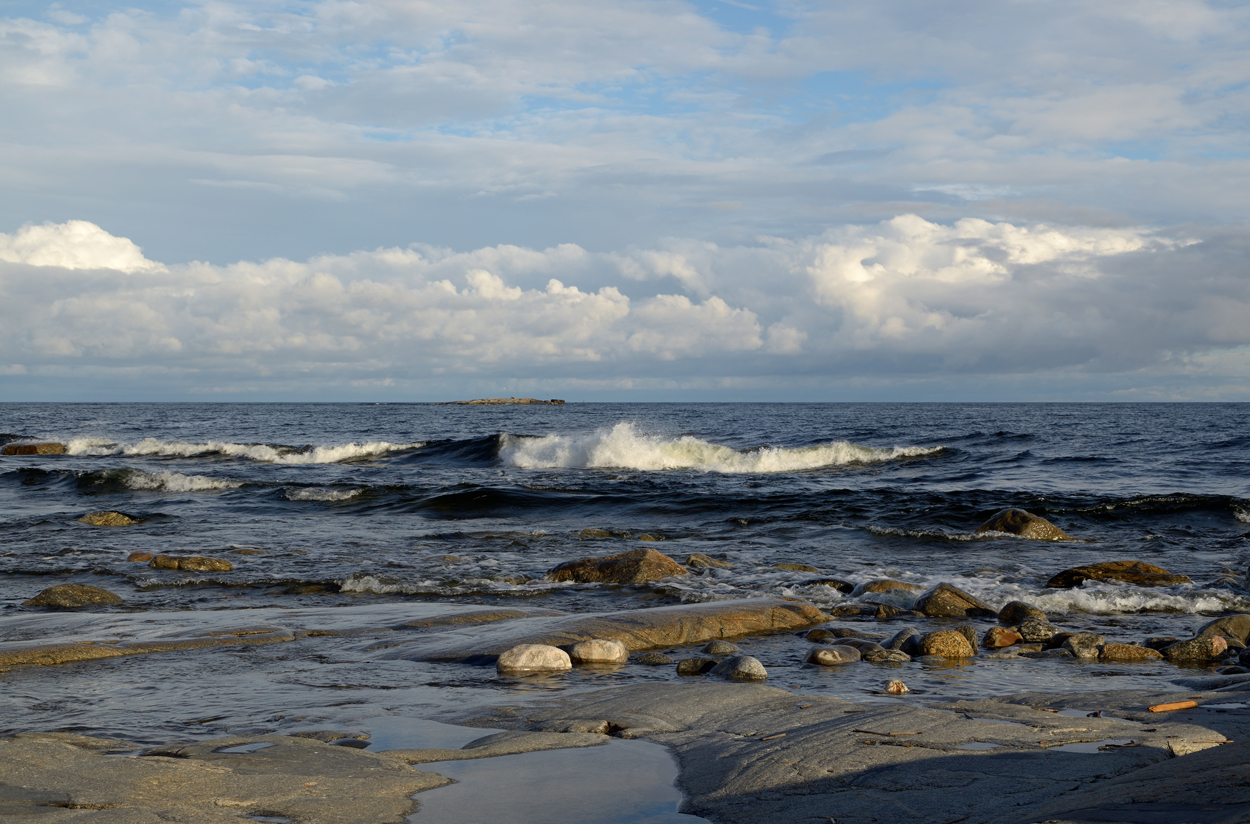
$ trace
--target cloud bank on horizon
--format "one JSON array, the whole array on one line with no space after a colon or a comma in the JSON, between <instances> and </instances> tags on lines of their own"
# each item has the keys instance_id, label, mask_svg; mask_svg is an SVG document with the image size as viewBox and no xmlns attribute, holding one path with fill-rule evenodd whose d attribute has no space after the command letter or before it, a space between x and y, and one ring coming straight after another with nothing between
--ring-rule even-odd
<instances>
[{"instance_id":1,"label":"cloud bank on horizon","mask_svg":"<svg viewBox=\"0 0 1250 824\"><path fill-rule=\"evenodd\" d=\"M0 270L0 387L18 397L422 399L489 393L604 398L960 399L1250 399L1249 189L1250 7L1216 2L1045 3L645 2L229 2L8 4L0 23Z\"/></svg>"}]
</instances>

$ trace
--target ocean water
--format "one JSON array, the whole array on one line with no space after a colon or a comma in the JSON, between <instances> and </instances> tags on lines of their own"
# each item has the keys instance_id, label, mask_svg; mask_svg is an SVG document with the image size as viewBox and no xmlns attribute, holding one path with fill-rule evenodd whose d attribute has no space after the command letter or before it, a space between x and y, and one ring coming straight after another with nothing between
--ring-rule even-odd
<instances>
[{"instance_id":1,"label":"ocean water","mask_svg":"<svg viewBox=\"0 0 1250 824\"><path fill-rule=\"evenodd\" d=\"M585 613L768 595L799 597L826 609L856 600L812 579L830 576L858 583L888 576L924 587L949 581L997 607L1016 598L1036 604L1064 629L1098 631L1114 641L1187 634L1215 614L1250 611L1250 404L579 404L505 407L279 404L2 404L0 440L57 440L69 445L69 455L0 457L0 642L142 638L173 628L202 631L241 625L370 627L451 607L501 605ZM645 680L677 679L672 669L635 665L545 678L503 679L488 668L389 659L355 635L260 647L160 654L0 673L2 728L108 732L139 740L332 726L375 729L385 717L448 718L473 705ZM1168 664L1108 665L978 659L956 666L862 664L829 670L802 665L809 641L785 633L740 642L769 668L774 686L876 701L885 681L901 677L917 696L980 696L1040 689L1153 686L1194 673ZM635 588L552 583L543 574L559 562L646 546L681 560L698 551L733 564ZM1157 589L1094 583L1071 591L1044 588L1053 573L1087 562L1139 559L1191 577L1194 583ZM121 594L127 603L83 616L21 606L44 587L70 582L95 584ZM1049 544L974 531L991 514L1012 505L1052 520L1079 541ZM126 561L134 550L218 556L235 564L231 573L169 572ZM117 509L145 520L132 528L92 528L75 519L100 509ZM907 625L925 631L937 622L845 620L840 624L882 638ZM868 598L906 606L911 596L896 591ZM786 562L813 566L818 573L778 570Z\"/></svg>"}]
</instances>

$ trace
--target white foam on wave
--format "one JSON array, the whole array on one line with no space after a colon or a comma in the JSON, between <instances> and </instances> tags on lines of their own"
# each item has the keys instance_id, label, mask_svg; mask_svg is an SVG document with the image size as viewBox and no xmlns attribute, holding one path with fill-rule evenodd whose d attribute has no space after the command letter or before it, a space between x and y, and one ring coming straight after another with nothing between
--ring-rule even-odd
<instances>
[{"instance_id":1,"label":"white foam on wave","mask_svg":"<svg viewBox=\"0 0 1250 824\"><path fill-rule=\"evenodd\" d=\"M67 443L67 451L72 455L103 456L118 455L131 456L185 457L218 456L241 458L268 463L298 465L335 463L383 455L390 452L418 448L424 442L394 443L385 441L357 442L339 445L320 446L304 450L260 444L244 444L221 441L194 442L166 441L150 438L131 444L121 444L98 438L76 438Z\"/></svg>"},{"instance_id":2,"label":"white foam on wave","mask_svg":"<svg viewBox=\"0 0 1250 824\"><path fill-rule=\"evenodd\" d=\"M1236 520L1242 523L1250 523L1250 510L1248 510L1237 507L1234 510L1234 516Z\"/></svg>"},{"instance_id":3,"label":"white foam on wave","mask_svg":"<svg viewBox=\"0 0 1250 824\"><path fill-rule=\"evenodd\" d=\"M194 492L236 489L243 486L243 482L166 471L153 473L130 469L124 476L121 482L128 488L139 491Z\"/></svg>"},{"instance_id":4,"label":"white foam on wave","mask_svg":"<svg viewBox=\"0 0 1250 824\"><path fill-rule=\"evenodd\" d=\"M354 489L299 488L295 489L287 488L284 493L286 498L290 501L301 501L334 502L348 500L361 494L363 490L358 488Z\"/></svg>"},{"instance_id":5,"label":"white foam on wave","mask_svg":"<svg viewBox=\"0 0 1250 824\"><path fill-rule=\"evenodd\" d=\"M1182 614L1236 612L1244 612L1250 608L1250 598L1227 591L1192 588L1188 587L1144 588L1131 586L1097 585L1064 590L1049 591L1036 596L1031 602L1046 612L1081 612L1100 615L1146 613L1178 613Z\"/></svg>"},{"instance_id":6,"label":"white foam on wave","mask_svg":"<svg viewBox=\"0 0 1250 824\"><path fill-rule=\"evenodd\" d=\"M930 455L941 451L943 447L905 447L875 448L839 441L808 447L767 447L742 451L689 436L674 438L639 434L632 423L622 422L612 427L577 435L551 435L540 437L505 436L500 451L502 462L515 467L529 469L580 468L618 468L642 470L690 470L725 473L780 473L860 463L873 463L908 457Z\"/></svg>"}]
</instances>

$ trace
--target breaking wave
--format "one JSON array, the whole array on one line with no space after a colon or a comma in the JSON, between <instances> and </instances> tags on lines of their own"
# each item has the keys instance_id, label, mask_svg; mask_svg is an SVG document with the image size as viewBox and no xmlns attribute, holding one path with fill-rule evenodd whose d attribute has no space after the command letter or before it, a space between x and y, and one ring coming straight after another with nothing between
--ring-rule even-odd
<instances>
[{"instance_id":1,"label":"breaking wave","mask_svg":"<svg viewBox=\"0 0 1250 824\"><path fill-rule=\"evenodd\" d=\"M234 480L213 478L199 475L189 475L177 472L149 472L128 468L87 473L81 476L79 483L86 487L115 487L139 491L182 492L198 492L236 489L245 486L243 482Z\"/></svg>"},{"instance_id":2,"label":"breaking wave","mask_svg":"<svg viewBox=\"0 0 1250 824\"><path fill-rule=\"evenodd\" d=\"M288 501L338 502L351 499L361 494L363 490L359 488L347 489L328 489L312 487L304 488L288 488L283 492Z\"/></svg>"},{"instance_id":3,"label":"breaking wave","mask_svg":"<svg viewBox=\"0 0 1250 824\"><path fill-rule=\"evenodd\" d=\"M303 464L326 464L373 458L392 452L419 448L423 442L399 443L379 441L310 447L298 447L263 444L244 444L220 441L195 442L165 441L149 438L133 444L121 444L97 438L80 438L69 441L67 451L72 455L105 456L210 457L240 458L266 463L298 465Z\"/></svg>"},{"instance_id":4,"label":"breaking wave","mask_svg":"<svg viewBox=\"0 0 1250 824\"><path fill-rule=\"evenodd\" d=\"M944 447L904 447L876 448L839 441L808 447L763 447L742 451L689 436L670 438L639 434L631 423L618 423L614 427L580 435L551 435L540 437L504 435L499 457L507 465L527 469L583 468L618 468L642 470L691 470L722 473L781 473L855 464L871 463L938 454Z\"/></svg>"}]
</instances>

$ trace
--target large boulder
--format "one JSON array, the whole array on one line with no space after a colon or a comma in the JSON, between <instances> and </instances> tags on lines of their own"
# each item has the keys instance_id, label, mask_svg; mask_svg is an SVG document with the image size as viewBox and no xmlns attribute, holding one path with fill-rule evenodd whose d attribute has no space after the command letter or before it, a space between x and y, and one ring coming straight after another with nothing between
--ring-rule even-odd
<instances>
[{"instance_id":1,"label":"large boulder","mask_svg":"<svg viewBox=\"0 0 1250 824\"><path fill-rule=\"evenodd\" d=\"M977 617L989 617L996 618L998 613L986 604L970 594L946 583L941 583L919 597L912 608L929 617L966 618Z\"/></svg>"},{"instance_id":2,"label":"large boulder","mask_svg":"<svg viewBox=\"0 0 1250 824\"><path fill-rule=\"evenodd\" d=\"M946 658L964 658L974 656L974 651L966 637L960 632L953 630L941 630L924 635L919 641L918 650L920 655L931 655Z\"/></svg>"},{"instance_id":3,"label":"large boulder","mask_svg":"<svg viewBox=\"0 0 1250 824\"><path fill-rule=\"evenodd\" d=\"M546 576L551 581L571 581L579 583L606 583L627 585L644 583L673 576L688 574L688 570L669 557L652 549L640 548L615 555L600 557L589 557L563 563L551 569Z\"/></svg>"},{"instance_id":4,"label":"large boulder","mask_svg":"<svg viewBox=\"0 0 1250 824\"><path fill-rule=\"evenodd\" d=\"M114 604L124 602L121 597L105 589L88 585L72 584L64 584L47 588L34 597L24 602L25 606L41 606L57 608L78 608L86 606Z\"/></svg>"},{"instance_id":5,"label":"large boulder","mask_svg":"<svg viewBox=\"0 0 1250 824\"><path fill-rule=\"evenodd\" d=\"M517 673L558 672L571 670L572 662L569 655L557 647L539 644L522 644L509 649L500 655L497 662L497 670L501 673Z\"/></svg>"},{"instance_id":6,"label":"large boulder","mask_svg":"<svg viewBox=\"0 0 1250 824\"><path fill-rule=\"evenodd\" d=\"M628 651L623 643L617 640L607 639L594 639L575 643L570 650L570 657L574 663L583 664L615 664L624 663L628 658Z\"/></svg>"},{"instance_id":7,"label":"large boulder","mask_svg":"<svg viewBox=\"0 0 1250 824\"><path fill-rule=\"evenodd\" d=\"M1244 614L1236 614L1222 617L1209 622L1198 631L1197 636L1215 635L1238 639L1245 645L1250 638L1250 615Z\"/></svg>"},{"instance_id":8,"label":"large boulder","mask_svg":"<svg viewBox=\"0 0 1250 824\"><path fill-rule=\"evenodd\" d=\"M1025 602L1016 600L1006 603L999 612L998 620L1003 624L1009 626L1017 626L1030 617L1043 621L1047 621L1047 616L1042 610Z\"/></svg>"},{"instance_id":9,"label":"large boulder","mask_svg":"<svg viewBox=\"0 0 1250 824\"><path fill-rule=\"evenodd\" d=\"M78 521L94 526L127 526L140 523L141 519L115 511L96 511L80 517Z\"/></svg>"},{"instance_id":10,"label":"large boulder","mask_svg":"<svg viewBox=\"0 0 1250 824\"><path fill-rule=\"evenodd\" d=\"M1119 581L1143 587L1166 586L1192 582L1189 577L1182 575L1174 575L1159 567L1140 561L1116 561L1092 564L1064 570L1051 578L1045 586L1052 588L1072 588L1082 585L1086 580L1101 581Z\"/></svg>"},{"instance_id":11,"label":"large boulder","mask_svg":"<svg viewBox=\"0 0 1250 824\"><path fill-rule=\"evenodd\" d=\"M724 660L708 671L708 675L735 681L762 681L767 679L768 675L766 670L758 659L748 656L739 656Z\"/></svg>"},{"instance_id":12,"label":"large boulder","mask_svg":"<svg viewBox=\"0 0 1250 824\"><path fill-rule=\"evenodd\" d=\"M229 561L203 556L174 556L161 554L154 557L149 561L148 566L155 569L192 571L233 571L233 566Z\"/></svg>"},{"instance_id":13,"label":"large boulder","mask_svg":"<svg viewBox=\"0 0 1250 824\"><path fill-rule=\"evenodd\" d=\"M976 533L996 532L1006 533L1033 540L1060 541L1074 540L1069 535L1045 519L1018 508L1008 508L997 513L976 529Z\"/></svg>"},{"instance_id":14,"label":"large boulder","mask_svg":"<svg viewBox=\"0 0 1250 824\"><path fill-rule=\"evenodd\" d=\"M11 443L4 446L2 451L4 456L47 455L57 455L66 454L67 449L65 444L53 442L45 442L43 443Z\"/></svg>"}]
</instances>

